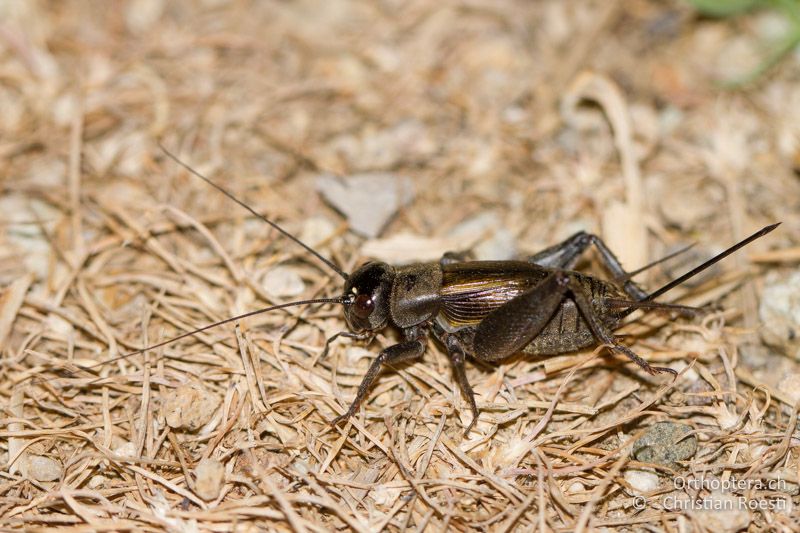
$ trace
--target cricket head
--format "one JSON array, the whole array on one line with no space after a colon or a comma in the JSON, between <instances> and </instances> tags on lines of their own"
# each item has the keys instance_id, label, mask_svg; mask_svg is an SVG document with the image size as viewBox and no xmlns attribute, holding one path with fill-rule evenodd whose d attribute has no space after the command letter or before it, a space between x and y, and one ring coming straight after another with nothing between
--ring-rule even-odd
<instances>
[{"instance_id":1,"label":"cricket head","mask_svg":"<svg viewBox=\"0 0 800 533\"><path fill-rule=\"evenodd\" d=\"M349 275L345 283L342 299L344 307L344 314L349 328L356 333L380 330L387 325L390 314L390 297L395 275L395 271L393 267L385 263L379 262L367 262Z\"/></svg>"}]
</instances>

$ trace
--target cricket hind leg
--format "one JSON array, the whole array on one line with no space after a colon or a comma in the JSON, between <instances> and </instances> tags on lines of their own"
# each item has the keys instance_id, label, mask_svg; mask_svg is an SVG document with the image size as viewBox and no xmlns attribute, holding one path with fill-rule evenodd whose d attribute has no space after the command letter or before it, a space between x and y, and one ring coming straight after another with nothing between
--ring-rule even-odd
<instances>
[{"instance_id":1,"label":"cricket hind leg","mask_svg":"<svg viewBox=\"0 0 800 533\"><path fill-rule=\"evenodd\" d=\"M610 308L631 309L643 309L673 313L689 317L694 317L709 313L713 310L711 307L697 307L685 305L647 301L638 301L615 298L604 298L603 303Z\"/></svg>"},{"instance_id":2,"label":"cricket hind leg","mask_svg":"<svg viewBox=\"0 0 800 533\"><path fill-rule=\"evenodd\" d=\"M569 276L569 281L567 285L572 295L576 305L589 326L594 336L612 349L626 356L647 372L652 375L660 373L669 373L673 375L677 375L677 371L668 367L659 367L653 366L629 348L619 343L613 334L598 318L594 312L582 286L576 281L574 277Z\"/></svg>"},{"instance_id":3,"label":"cricket hind leg","mask_svg":"<svg viewBox=\"0 0 800 533\"><path fill-rule=\"evenodd\" d=\"M462 251L451 251L445 252L439 261L440 265L444 266L445 265L453 264L462 262L466 262L474 260L474 257L472 252L468 250Z\"/></svg>"},{"instance_id":4,"label":"cricket hind leg","mask_svg":"<svg viewBox=\"0 0 800 533\"><path fill-rule=\"evenodd\" d=\"M618 259L599 236L581 231L576 233L564 241L548 248L528 258L528 261L549 268L572 269L589 246L593 244L596 248L604 265L610 272L615 280L620 283L627 294L637 301L647 298L647 292L642 289L631 280L631 276L622 266Z\"/></svg>"},{"instance_id":5,"label":"cricket hind leg","mask_svg":"<svg viewBox=\"0 0 800 533\"><path fill-rule=\"evenodd\" d=\"M665 367L654 367L631 350L617 341L612 333L597 316L591 305L587 290L573 274L557 270L535 287L519 295L485 317L477 327L473 347L475 357L484 360L495 360L504 358L520 350L534 339L543 329L559 308L563 300L571 295L574 302L596 340L625 355L650 374L665 372L676 374L673 369Z\"/></svg>"}]
</instances>

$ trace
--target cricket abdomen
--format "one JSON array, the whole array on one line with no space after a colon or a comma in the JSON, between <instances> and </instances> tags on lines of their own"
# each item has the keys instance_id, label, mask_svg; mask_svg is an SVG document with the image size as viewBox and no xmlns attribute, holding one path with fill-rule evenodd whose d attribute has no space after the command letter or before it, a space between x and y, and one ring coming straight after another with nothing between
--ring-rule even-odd
<instances>
[{"instance_id":1,"label":"cricket abdomen","mask_svg":"<svg viewBox=\"0 0 800 533\"><path fill-rule=\"evenodd\" d=\"M555 355L579 350L591 346L597 342L588 324L581 315L575 304L572 300L566 299L540 333L527 345L523 349L524 353L536 355Z\"/></svg>"},{"instance_id":2,"label":"cricket abdomen","mask_svg":"<svg viewBox=\"0 0 800 533\"><path fill-rule=\"evenodd\" d=\"M563 301L552 317L537 336L523 349L524 353L536 355L557 355L583 349L597 344L597 340L588 323L572 299L568 296ZM608 297L626 299L626 295L614 285L603 280L582 275L579 279L586 291L586 295L590 298L591 309L604 327L612 331L619 325L619 315L605 304L604 299Z\"/></svg>"}]
</instances>

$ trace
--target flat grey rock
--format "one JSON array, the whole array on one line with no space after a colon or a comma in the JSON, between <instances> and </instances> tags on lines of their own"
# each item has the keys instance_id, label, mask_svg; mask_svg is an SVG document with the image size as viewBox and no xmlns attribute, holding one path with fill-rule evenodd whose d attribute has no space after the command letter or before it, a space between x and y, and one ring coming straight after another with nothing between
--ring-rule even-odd
<instances>
[{"instance_id":1,"label":"flat grey rock","mask_svg":"<svg viewBox=\"0 0 800 533\"><path fill-rule=\"evenodd\" d=\"M331 175L322 175L317 178L317 189L329 203L346 217L351 229L360 235L371 238L376 237L399 209L410 202L414 198L413 182L407 177L391 173L375 172L350 175L345 177L338 177Z\"/></svg>"}]
</instances>

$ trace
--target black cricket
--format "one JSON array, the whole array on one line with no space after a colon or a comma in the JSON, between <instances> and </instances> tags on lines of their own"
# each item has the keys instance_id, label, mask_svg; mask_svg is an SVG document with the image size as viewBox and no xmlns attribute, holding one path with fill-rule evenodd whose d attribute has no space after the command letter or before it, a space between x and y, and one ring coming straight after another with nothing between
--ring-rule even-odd
<instances>
[{"instance_id":1,"label":"black cricket","mask_svg":"<svg viewBox=\"0 0 800 533\"><path fill-rule=\"evenodd\" d=\"M568 353L599 344L625 355L650 374L675 373L672 369L653 366L618 341L613 333L623 319L637 309L665 309L682 313L694 313L696 308L655 302L656 298L777 227L779 223L767 226L654 292L648 293L630 279L634 275L680 252L629 274L599 237L581 232L522 261L464 261L449 253L441 261L396 267L380 262L368 262L349 275L329 260L238 199L230 192L194 170L161 145L166 155L190 172L215 188L315 256L344 279L344 293L338 298L297 301L257 310L211 324L160 343L115 358L126 358L226 323L273 310L296 305L334 303L343 305L345 319L352 333L342 332L329 339L327 344L340 335L363 339L388 326L397 327L405 340L382 350L372 362L349 408L330 423L334 426L354 415L383 366L421 358L431 335L444 346L452 362L455 377L471 408L473 419L466 430L468 434L480 414L465 372L465 359L470 356L483 361L499 361L519 352L538 355L552 355ZM593 244L612 279L606 280L572 270L584 252Z\"/></svg>"}]
</instances>

